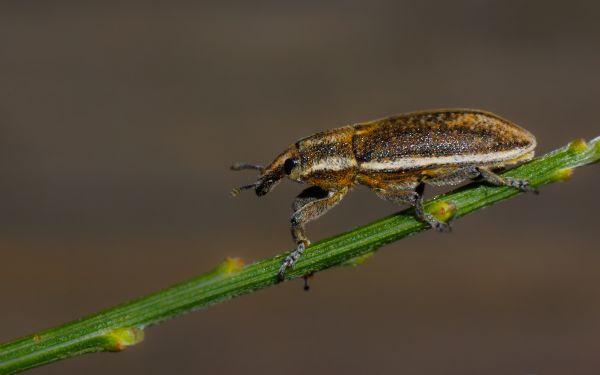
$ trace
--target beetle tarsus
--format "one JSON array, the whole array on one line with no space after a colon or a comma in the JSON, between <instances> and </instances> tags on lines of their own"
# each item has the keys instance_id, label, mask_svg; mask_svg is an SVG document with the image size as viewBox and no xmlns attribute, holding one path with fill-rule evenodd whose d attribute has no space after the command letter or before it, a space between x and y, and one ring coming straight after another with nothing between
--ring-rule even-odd
<instances>
[{"instance_id":1,"label":"beetle tarsus","mask_svg":"<svg viewBox=\"0 0 600 375\"><path fill-rule=\"evenodd\" d=\"M278 271L278 276L280 280L283 280L285 276L285 271L289 268L293 268L298 259L302 256L306 247L304 242L299 242L295 250L290 253L284 260Z\"/></svg>"},{"instance_id":2,"label":"beetle tarsus","mask_svg":"<svg viewBox=\"0 0 600 375\"><path fill-rule=\"evenodd\" d=\"M509 186L516 188L524 192L530 192L535 194L539 194L539 192L536 188L531 186L527 180L517 179L515 179L510 177L506 177L504 178L508 185Z\"/></svg>"},{"instance_id":3,"label":"beetle tarsus","mask_svg":"<svg viewBox=\"0 0 600 375\"><path fill-rule=\"evenodd\" d=\"M436 220L436 221L432 223L430 221L429 223L432 227L434 229L439 232L441 232L448 233L452 231L452 227L447 223L446 223L439 221Z\"/></svg>"}]
</instances>

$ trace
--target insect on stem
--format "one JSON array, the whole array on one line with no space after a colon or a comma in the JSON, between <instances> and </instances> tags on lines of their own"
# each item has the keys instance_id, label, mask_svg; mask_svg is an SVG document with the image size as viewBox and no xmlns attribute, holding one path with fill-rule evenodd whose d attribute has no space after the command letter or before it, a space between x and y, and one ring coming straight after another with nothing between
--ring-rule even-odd
<instances>
[{"instance_id":1,"label":"insect on stem","mask_svg":"<svg viewBox=\"0 0 600 375\"><path fill-rule=\"evenodd\" d=\"M445 233L450 230L449 224L424 210L423 197L425 185L438 186L449 186L480 177L491 185L512 187L525 192L536 192L528 181L499 175L497 172L533 158L537 140L531 133L508 120L486 111L467 109L439 109L430 111L412 112L341 127L314 134L292 143L266 167L237 162L230 168L234 170L255 169L262 172L255 185L247 185L233 190L231 195L236 196L243 190L255 187L257 196L262 196L271 191L283 177L310 185L294 199L291 231L296 247L284 260L278 272L281 281L287 269L292 268L310 242L306 234L305 225L320 217L340 202L354 185L365 185L381 198L397 204L409 204L414 207L416 218ZM585 143L575 143L574 150L586 149Z\"/></svg>"}]
</instances>

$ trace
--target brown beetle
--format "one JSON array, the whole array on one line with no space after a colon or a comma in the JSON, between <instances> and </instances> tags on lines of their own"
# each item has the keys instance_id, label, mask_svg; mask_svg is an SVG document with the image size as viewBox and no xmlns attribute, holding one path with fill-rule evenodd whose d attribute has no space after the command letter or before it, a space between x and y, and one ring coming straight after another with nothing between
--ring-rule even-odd
<instances>
[{"instance_id":1,"label":"brown beetle","mask_svg":"<svg viewBox=\"0 0 600 375\"><path fill-rule=\"evenodd\" d=\"M489 112L467 109L442 109L402 114L367 122L350 125L318 133L299 140L287 148L268 167L239 163L232 166L232 170L253 169L261 172L255 183L234 189L232 195L237 196L242 190L253 188L258 196L263 196L273 189L284 176L295 181L312 185L300 193L294 201L291 229L296 248L284 261L279 271L279 277L283 278L286 268L292 267L310 243L305 234L305 225L325 213L340 201L355 184L366 185L382 198L397 203L407 203L415 207L415 216L439 231L449 231L449 225L438 220L423 210L423 198L424 184L437 186L454 185L463 181L481 177L490 184L510 186L525 191L534 191L527 181L498 176L492 171L506 168L531 159L536 145L535 137L529 132L509 121Z\"/></svg>"}]
</instances>

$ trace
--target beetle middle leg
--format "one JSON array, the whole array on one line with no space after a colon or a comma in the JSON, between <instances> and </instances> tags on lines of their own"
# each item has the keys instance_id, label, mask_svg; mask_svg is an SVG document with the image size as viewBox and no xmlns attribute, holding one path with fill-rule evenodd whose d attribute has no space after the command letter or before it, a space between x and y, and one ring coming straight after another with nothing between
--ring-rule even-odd
<instances>
[{"instance_id":1,"label":"beetle middle leg","mask_svg":"<svg viewBox=\"0 0 600 375\"><path fill-rule=\"evenodd\" d=\"M423 205L423 198L424 184L420 183L414 190L410 190L394 188L393 185L388 187L373 189L377 195L383 199L400 204L411 204L415 209L415 215L419 220L427 222L432 228L442 232L449 232L451 229L450 225L439 220L429 213L425 212Z\"/></svg>"},{"instance_id":2,"label":"beetle middle leg","mask_svg":"<svg viewBox=\"0 0 600 375\"><path fill-rule=\"evenodd\" d=\"M286 269L292 267L301 256L306 248L310 243L305 233L305 225L309 222L316 219L324 214L335 205L340 202L347 192L349 188L345 188L335 191L328 191L314 186L306 189L296 198L293 204L294 212L291 219L291 230L292 236L296 244L296 249L286 257L279 270L278 274L280 279L283 279Z\"/></svg>"}]
</instances>

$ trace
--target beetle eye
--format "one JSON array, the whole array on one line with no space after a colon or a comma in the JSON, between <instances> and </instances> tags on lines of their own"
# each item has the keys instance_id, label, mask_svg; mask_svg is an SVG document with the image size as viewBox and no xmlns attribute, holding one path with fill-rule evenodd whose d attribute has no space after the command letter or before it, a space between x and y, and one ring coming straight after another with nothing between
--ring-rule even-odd
<instances>
[{"instance_id":1,"label":"beetle eye","mask_svg":"<svg viewBox=\"0 0 600 375\"><path fill-rule=\"evenodd\" d=\"M296 160L290 158L290 159L285 160L283 170L286 175L290 175L292 171L292 169L296 166L297 162Z\"/></svg>"}]
</instances>

